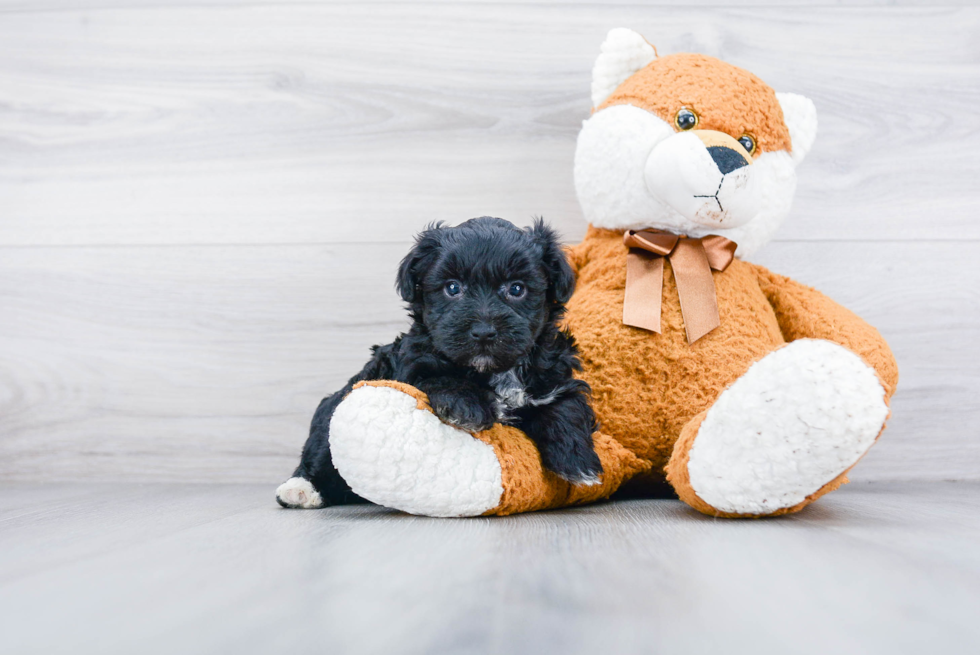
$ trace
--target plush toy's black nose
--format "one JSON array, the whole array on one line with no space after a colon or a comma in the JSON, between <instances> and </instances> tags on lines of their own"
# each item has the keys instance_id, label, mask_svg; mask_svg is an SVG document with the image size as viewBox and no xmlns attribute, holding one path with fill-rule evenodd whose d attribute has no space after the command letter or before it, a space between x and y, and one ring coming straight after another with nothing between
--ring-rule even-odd
<instances>
[{"instance_id":1,"label":"plush toy's black nose","mask_svg":"<svg viewBox=\"0 0 980 655\"><path fill-rule=\"evenodd\" d=\"M743 167L750 163L742 154L731 148L723 146L711 146L706 149L720 171L724 175Z\"/></svg>"},{"instance_id":2,"label":"plush toy's black nose","mask_svg":"<svg viewBox=\"0 0 980 655\"><path fill-rule=\"evenodd\" d=\"M486 343L494 340L497 336L497 332L495 327L487 323L481 322L472 325L470 335L474 340L482 343Z\"/></svg>"}]
</instances>

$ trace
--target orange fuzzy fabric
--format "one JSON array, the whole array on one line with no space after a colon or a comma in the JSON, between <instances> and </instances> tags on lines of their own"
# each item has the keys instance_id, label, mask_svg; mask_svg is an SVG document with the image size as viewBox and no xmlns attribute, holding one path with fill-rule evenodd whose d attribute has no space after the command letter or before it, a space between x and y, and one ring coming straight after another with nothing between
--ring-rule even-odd
<instances>
[{"instance_id":1,"label":"orange fuzzy fabric","mask_svg":"<svg viewBox=\"0 0 980 655\"><path fill-rule=\"evenodd\" d=\"M652 112L673 126L676 114L682 107L694 111L700 119L696 129L724 132L737 139L744 134L752 135L759 146L753 155L780 150L791 151L791 141L781 107L773 90L755 75L714 58L698 54L674 54L658 58L626 80L595 111L599 111L610 106L628 104ZM711 80L710 86L704 83L705 78Z\"/></svg>"},{"instance_id":2,"label":"orange fuzzy fabric","mask_svg":"<svg viewBox=\"0 0 980 655\"><path fill-rule=\"evenodd\" d=\"M623 244L622 232L590 227L584 241L570 250L570 258L578 272L577 290L568 305L567 321L579 346L584 369L582 376L593 388L593 405L604 432L638 456L652 462L654 474L661 475L681 431L691 418L708 408L720 394L758 360L784 343L775 314L757 282L755 268L737 259L723 272L713 272L721 325L691 345L687 342L675 280L669 261L665 261L660 334L622 324L627 249Z\"/></svg>"},{"instance_id":3,"label":"orange fuzzy fabric","mask_svg":"<svg viewBox=\"0 0 980 655\"><path fill-rule=\"evenodd\" d=\"M497 507L487 511L485 515L506 515L589 503L607 498L627 480L650 469L650 464L638 458L606 435L596 432L593 436L596 451L603 466L601 482L595 485L572 485L543 468L537 447L524 433L515 428L498 424L487 430L473 435L494 448L501 466L503 494Z\"/></svg>"},{"instance_id":4,"label":"orange fuzzy fabric","mask_svg":"<svg viewBox=\"0 0 980 655\"><path fill-rule=\"evenodd\" d=\"M582 243L569 249L569 259L578 272L578 287L568 306L568 323L579 345L584 369L582 376L593 388L593 403L603 432L641 458L653 463L651 474L661 477L683 430L756 361L791 340L804 337L829 339L862 356L877 372L890 395L897 382L897 366L887 345L875 329L819 292L753 264L736 260L723 272L713 272L721 325L693 344L687 344L676 285L669 261L665 261L661 335L622 324L627 249L623 244L621 232L590 227Z\"/></svg>"}]
</instances>

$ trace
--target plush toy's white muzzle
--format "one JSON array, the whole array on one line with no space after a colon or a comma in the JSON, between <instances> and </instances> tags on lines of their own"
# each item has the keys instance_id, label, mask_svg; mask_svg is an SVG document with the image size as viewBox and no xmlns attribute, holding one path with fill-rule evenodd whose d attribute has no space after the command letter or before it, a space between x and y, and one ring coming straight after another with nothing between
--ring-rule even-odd
<instances>
[{"instance_id":1,"label":"plush toy's white muzzle","mask_svg":"<svg viewBox=\"0 0 980 655\"><path fill-rule=\"evenodd\" d=\"M585 122L578 138L575 160L575 186L585 219L595 227L614 230L654 228L696 237L717 233L738 243L737 257L746 257L768 242L789 211L795 188L795 164L806 150L790 153L782 150L758 153L746 165L736 167L738 160L718 151L714 158L710 147L727 145L729 150L748 154L732 135L706 130L675 131L674 127L651 112L629 105L616 105L597 111Z\"/></svg>"},{"instance_id":2,"label":"plush toy's white muzzle","mask_svg":"<svg viewBox=\"0 0 980 655\"><path fill-rule=\"evenodd\" d=\"M652 195L669 206L685 218L705 227L733 228L743 225L751 220L758 214L761 204L761 186L756 180L751 157L735 139L718 131L695 130L675 134L663 140L653 148L647 160L644 173L647 186Z\"/></svg>"}]
</instances>

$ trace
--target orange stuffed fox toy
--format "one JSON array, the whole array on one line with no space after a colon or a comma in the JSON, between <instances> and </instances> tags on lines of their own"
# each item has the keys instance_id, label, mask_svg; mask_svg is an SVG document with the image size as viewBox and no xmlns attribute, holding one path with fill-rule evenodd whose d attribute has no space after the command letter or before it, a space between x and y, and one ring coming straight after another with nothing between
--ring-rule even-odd
<instances>
[{"instance_id":1,"label":"orange stuffed fox toy","mask_svg":"<svg viewBox=\"0 0 980 655\"><path fill-rule=\"evenodd\" d=\"M846 475L883 431L899 372L888 346L875 329L819 292L742 260L769 241L788 212L795 189L795 169L810 149L816 133L816 110L803 96L778 93L752 74L711 57L694 54L661 56L637 33L618 28L609 33L593 70L592 113L579 134L574 173L578 197L590 226L584 241L568 250L579 280L566 319L577 341L601 430L593 437L604 471L597 485L572 485L544 470L534 444L517 429L500 425L473 435L440 422L429 409L424 393L395 382L360 383L337 408L331 426L331 449L337 469L356 493L381 505L430 516L502 515L586 503L608 497L628 480L668 480L682 501L705 514L729 517L759 517L795 512L846 481Z\"/></svg>"}]
</instances>

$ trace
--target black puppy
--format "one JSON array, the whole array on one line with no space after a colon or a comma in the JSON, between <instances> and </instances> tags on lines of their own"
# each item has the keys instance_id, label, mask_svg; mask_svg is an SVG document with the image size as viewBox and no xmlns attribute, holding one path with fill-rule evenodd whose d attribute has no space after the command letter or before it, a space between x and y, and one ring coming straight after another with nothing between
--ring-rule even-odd
<instances>
[{"instance_id":1,"label":"black puppy","mask_svg":"<svg viewBox=\"0 0 980 655\"><path fill-rule=\"evenodd\" d=\"M385 379L409 383L427 394L433 410L442 420L468 431L480 431L499 421L520 428L537 444L544 466L572 483L595 484L602 469L591 439L597 423L588 401L590 390L586 382L573 378L573 372L581 368L573 337L558 325L576 280L554 232L540 220L523 230L500 218L482 217L451 228L437 224L422 232L398 269L396 287L410 309L412 328L389 345L374 346L372 359L341 390L321 402L313 418L309 436L293 478L281 486L276 497L283 507L304 507L365 502L350 489L333 466L329 445L329 425L335 409L358 381Z\"/></svg>"}]
</instances>

